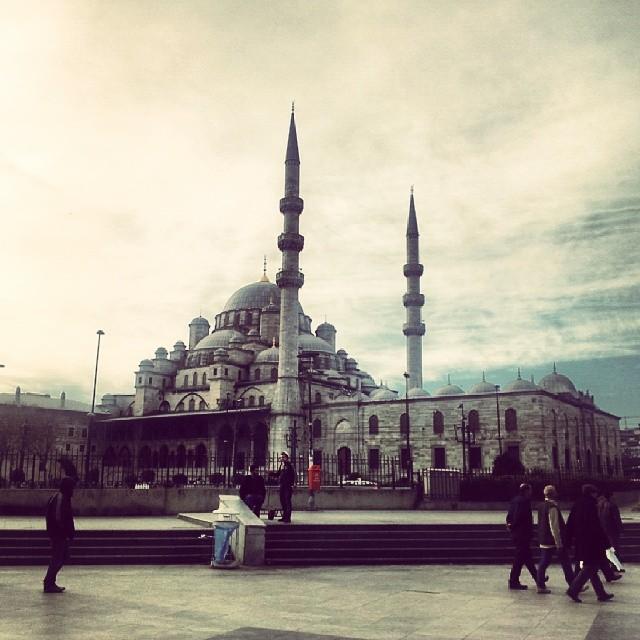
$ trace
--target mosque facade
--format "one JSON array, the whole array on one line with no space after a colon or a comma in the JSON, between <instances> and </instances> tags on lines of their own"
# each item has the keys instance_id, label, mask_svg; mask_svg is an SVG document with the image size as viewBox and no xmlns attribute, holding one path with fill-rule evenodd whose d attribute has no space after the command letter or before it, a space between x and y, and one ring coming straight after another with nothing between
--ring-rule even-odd
<instances>
[{"instance_id":1,"label":"mosque facade","mask_svg":"<svg viewBox=\"0 0 640 640\"><path fill-rule=\"evenodd\" d=\"M518 376L502 389L483 378L466 392L451 381L431 394L422 387L422 343L427 330L421 318L424 299L420 286L423 269L419 256L419 232L413 191L410 196L407 229L407 261L403 268L408 287L402 301L407 314L403 332L406 337L406 387L401 395L374 381L343 348L337 348L337 328L325 321L312 330L312 320L303 310L298 295L305 282L298 265L305 241L300 232L304 204L299 192L300 161L295 120L292 111L286 151L284 196L280 201L284 229L276 240L283 262L272 283L264 270L262 278L237 290L211 322L199 315L189 323L188 344L178 340L170 351L160 346L152 358L142 360L135 374L135 394L105 395L99 408L113 416L103 422L102 450L108 457L136 457L140 466L199 464L206 458L231 457L239 471L253 461L260 465L282 450L307 452L318 463L324 454L337 456L346 472L354 466L363 474L378 467L383 457L398 457L402 466L488 468L500 451L519 458L526 468L584 470L617 475L621 468L618 418L598 408L592 395L577 390L569 378L554 370L536 383Z\"/></svg>"}]
</instances>

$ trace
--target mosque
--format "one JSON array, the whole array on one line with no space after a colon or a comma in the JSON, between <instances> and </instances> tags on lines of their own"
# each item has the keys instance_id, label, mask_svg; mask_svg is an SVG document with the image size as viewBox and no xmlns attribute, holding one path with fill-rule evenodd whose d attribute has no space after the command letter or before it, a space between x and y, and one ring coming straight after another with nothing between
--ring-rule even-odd
<instances>
[{"instance_id":1,"label":"mosque","mask_svg":"<svg viewBox=\"0 0 640 640\"><path fill-rule=\"evenodd\" d=\"M135 395L105 395L99 408L113 416L102 422L101 450L108 460L137 460L139 467L202 467L207 459L232 459L236 470L244 470L252 461L261 465L282 450L308 455L319 464L325 455L337 456L344 473L354 469L363 475L378 468L383 458L394 457L406 468L489 467L500 451L518 458L528 468L577 470L616 474L621 470L618 418L598 408L592 395L578 391L570 379L554 370L536 383L520 376L501 389L483 378L466 392L451 382L430 394L422 386L422 342L426 332L422 317L424 298L419 286L424 270L419 258L419 234L413 191L410 196L407 229L407 261L403 268L408 287L402 301L407 313L403 331L406 338L406 387L401 395L374 381L343 348L337 349L337 328L325 321L312 330L312 321L300 305L299 292L305 281L298 264L305 238L299 233L304 204L299 193L300 164L295 119L292 110L286 150L284 195L279 207L283 217L283 231L276 240L283 261L273 283L266 275L266 265L261 279L237 289L211 323L200 315L189 323L188 345L178 339L170 352L160 346L152 358L142 360L135 374Z\"/></svg>"}]
</instances>

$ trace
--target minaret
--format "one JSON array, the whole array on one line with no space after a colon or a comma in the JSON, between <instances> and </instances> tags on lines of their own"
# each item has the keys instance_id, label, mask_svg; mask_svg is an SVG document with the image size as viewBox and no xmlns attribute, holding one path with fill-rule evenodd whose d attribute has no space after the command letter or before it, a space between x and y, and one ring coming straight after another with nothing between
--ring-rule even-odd
<instances>
[{"instance_id":1,"label":"minaret","mask_svg":"<svg viewBox=\"0 0 640 640\"><path fill-rule=\"evenodd\" d=\"M304 278L299 269L299 253L303 249L304 239L299 233L299 217L303 209L303 201L299 196L299 170L300 164L293 106L292 107L285 162L285 183L284 196L280 201L280 210L284 217L284 229L277 239L278 247L282 254L282 267L276 276L276 284L281 289L280 311L278 380L272 408L272 417L270 436L270 447L272 455L288 449L286 435L291 436L295 425L299 439L302 439L304 423L298 377L298 340L299 330L298 307L298 290L303 286Z\"/></svg>"},{"instance_id":2,"label":"minaret","mask_svg":"<svg viewBox=\"0 0 640 640\"><path fill-rule=\"evenodd\" d=\"M422 388L422 337L425 333L425 325L421 320L421 308L424 304L424 295L420 293L420 278L423 273L423 266L419 260L419 236L412 186L411 190L409 214L406 235L407 241L407 262L403 269L407 282L407 292L403 297L403 303L406 309L406 322L403 327L403 332L407 339L407 372L409 376L409 389L416 388Z\"/></svg>"}]
</instances>

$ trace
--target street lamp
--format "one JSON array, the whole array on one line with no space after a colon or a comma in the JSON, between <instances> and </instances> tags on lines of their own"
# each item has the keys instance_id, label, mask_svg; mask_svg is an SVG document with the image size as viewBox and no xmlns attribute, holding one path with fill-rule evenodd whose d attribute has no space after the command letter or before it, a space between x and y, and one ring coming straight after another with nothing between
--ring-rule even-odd
<instances>
[{"instance_id":1,"label":"street lamp","mask_svg":"<svg viewBox=\"0 0 640 640\"><path fill-rule=\"evenodd\" d=\"M409 413L408 390L410 375L408 372L404 372L403 375L405 379L405 399L406 431L407 468L407 480L409 485L412 486L413 482L412 461L412 456L410 442L410 418Z\"/></svg>"},{"instance_id":2,"label":"street lamp","mask_svg":"<svg viewBox=\"0 0 640 640\"><path fill-rule=\"evenodd\" d=\"M501 385L494 385L495 390L496 402L497 431L497 435L499 450L499 454L502 455L502 448L501 427L500 411L499 402L499 397L498 393Z\"/></svg>"},{"instance_id":3,"label":"street lamp","mask_svg":"<svg viewBox=\"0 0 640 640\"><path fill-rule=\"evenodd\" d=\"M85 468L85 481L87 483L90 469L91 451L91 439L94 416L97 379L101 337L106 334L103 330L99 329L96 333L98 337L97 344L96 358L94 374L93 388L91 410L89 416L89 420L87 432L87 445Z\"/></svg>"},{"instance_id":4,"label":"street lamp","mask_svg":"<svg viewBox=\"0 0 640 640\"><path fill-rule=\"evenodd\" d=\"M467 429L466 422L466 414L465 414L462 402L458 407L461 411L461 423L460 427L456 426L455 429L455 435L456 441L462 444L462 468L463 476L466 476L467 470L467 449L470 450L470 446L475 443L475 432Z\"/></svg>"}]
</instances>

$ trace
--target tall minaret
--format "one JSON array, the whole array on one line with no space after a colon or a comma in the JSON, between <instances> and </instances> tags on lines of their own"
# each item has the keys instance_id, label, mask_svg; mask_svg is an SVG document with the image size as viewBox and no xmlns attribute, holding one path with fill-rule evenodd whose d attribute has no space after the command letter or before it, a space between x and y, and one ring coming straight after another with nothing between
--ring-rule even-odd
<instances>
[{"instance_id":1,"label":"tall minaret","mask_svg":"<svg viewBox=\"0 0 640 640\"><path fill-rule=\"evenodd\" d=\"M299 233L299 217L303 209L303 201L299 196L299 170L300 164L293 106L292 107L285 162L285 183L284 196L280 201L280 210L284 217L284 232L278 236L278 247L282 253L282 267L276 276L276 284L281 289L280 311L278 381L272 408L272 418L270 434L270 445L271 453L276 454L291 447L287 446L287 435L291 436L294 425L300 440L302 439L304 423L298 377L298 340L299 330L298 307L298 290L303 286L304 278L299 269L299 254L303 247L304 239Z\"/></svg>"},{"instance_id":2,"label":"tall minaret","mask_svg":"<svg viewBox=\"0 0 640 640\"><path fill-rule=\"evenodd\" d=\"M406 309L406 322L403 327L403 332L407 339L407 372L409 376L409 388L422 388L422 337L425 333L425 325L421 320L421 308L424 304L424 295L420 293L420 278L423 273L423 266L419 260L419 236L412 186L411 190L409 214L406 235L407 241L407 262L403 269L407 282L407 292L403 297L403 303Z\"/></svg>"}]
</instances>

